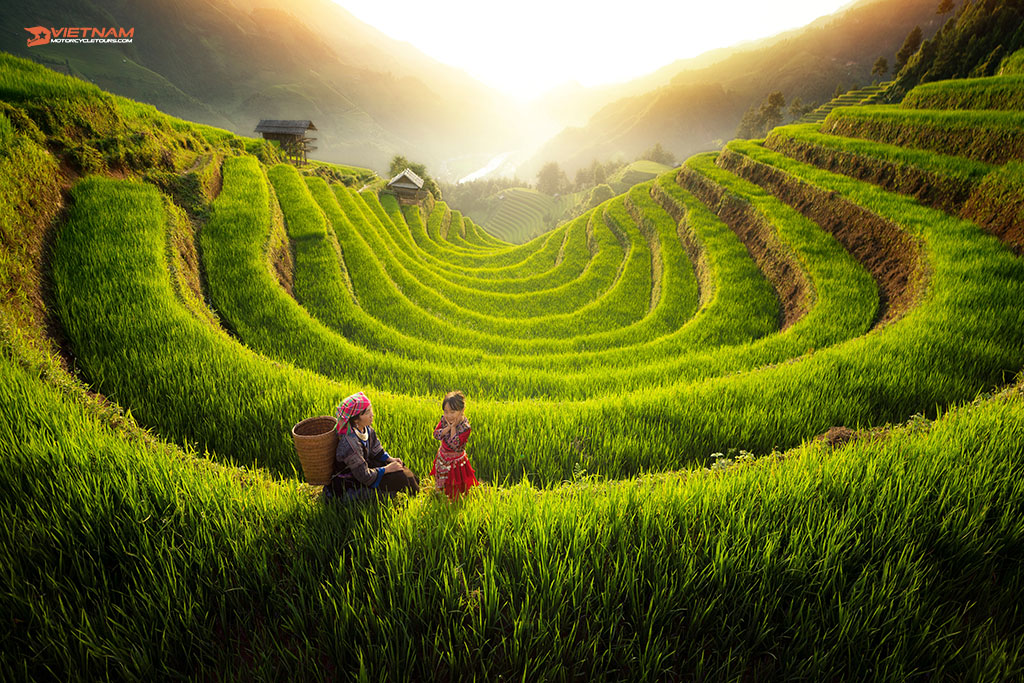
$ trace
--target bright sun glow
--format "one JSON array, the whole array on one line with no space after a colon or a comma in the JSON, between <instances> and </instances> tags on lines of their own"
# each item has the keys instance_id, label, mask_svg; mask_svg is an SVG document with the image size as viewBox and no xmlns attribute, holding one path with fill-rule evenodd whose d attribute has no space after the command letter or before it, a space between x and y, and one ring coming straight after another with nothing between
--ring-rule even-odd
<instances>
[{"instance_id":1,"label":"bright sun glow","mask_svg":"<svg viewBox=\"0 0 1024 683\"><path fill-rule=\"evenodd\" d=\"M335 0L358 18L397 40L409 42L437 60L461 68L484 83L524 100L572 80L587 86L630 80L679 59L692 57L709 50L771 35L800 26L849 4L849 0L786 0L778 3L753 0L635 0L613 3L596 3L591 0L526 0L515 3L491 2L484 0L436 0L430 2L399 0Z\"/></svg>"}]
</instances>

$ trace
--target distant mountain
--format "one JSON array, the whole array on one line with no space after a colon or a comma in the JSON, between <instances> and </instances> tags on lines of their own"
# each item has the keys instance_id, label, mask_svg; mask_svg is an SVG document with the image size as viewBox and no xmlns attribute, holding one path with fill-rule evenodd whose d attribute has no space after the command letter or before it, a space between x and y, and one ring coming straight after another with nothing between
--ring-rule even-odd
<instances>
[{"instance_id":1,"label":"distant mountain","mask_svg":"<svg viewBox=\"0 0 1024 683\"><path fill-rule=\"evenodd\" d=\"M383 169L392 154L401 153L440 170L452 156L464 158L464 170L475 168L479 160L519 143L517 123L504 97L458 70L439 63L407 44L396 41L365 24L329 0L56 0L11 4L0 20L0 49L69 71L116 93L153 104L168 113L251 135L259 118L312 119L319 130L316 157ZM134 26L134 42L129 45L83 45L53 44L28 48L26 26Z\"/></svg>"},{"instance_id":2,"label":"distant mountain","mask_svg":"<svg viewBox=\"0 0 1024 683\"><path fill-rule=\"evenodd\" d=\"M585 126L566 129L548 142L535 157L517 169L520 177L531 178L544 163L556 160L569 175L594 160L633 159L658 142L680 159L715 147L733 137L743 113L773 91L781 90L789 103L797 96L805 104L822 102L830 98L838 85L844 89L872 82L871 68L880 55L891 62L909 32L918 24L926 37L933 35L945 20L935 13L939 0L866 0L794 31L750 44L675 63L620 89L663 82L659 87L615 101L594 114ZM586 100L586 93L576 92L577 100Z\"/></svg>"}]
</instances>

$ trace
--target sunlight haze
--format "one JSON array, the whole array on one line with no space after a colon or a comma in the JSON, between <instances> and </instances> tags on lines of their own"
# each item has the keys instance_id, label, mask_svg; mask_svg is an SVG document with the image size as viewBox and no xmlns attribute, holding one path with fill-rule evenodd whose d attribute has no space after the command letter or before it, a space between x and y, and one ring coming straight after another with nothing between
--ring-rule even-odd
<instances>
[{"instance_id":1,"label":"sunlight haze","mask_svg":"<svg viewBox=\"0 0 1024 683\"><path fill-rule=\"evenodd\" d=\"M765 37L806 24L851 3L847 0L798 0L776 3L736 0L666 2L646 0L612 4L599 4L582 0L552 1L528 0L516 3L480 2L476 0L439 0L435 2L380 2L376 0L334 0L358 18L397 40L408 42L437 60L461 68L481 81L512 96L527 99L574 80L586 87L624 81L649 73L676 60L696 56L709 50Z\"/></svg>"}]
</instances>

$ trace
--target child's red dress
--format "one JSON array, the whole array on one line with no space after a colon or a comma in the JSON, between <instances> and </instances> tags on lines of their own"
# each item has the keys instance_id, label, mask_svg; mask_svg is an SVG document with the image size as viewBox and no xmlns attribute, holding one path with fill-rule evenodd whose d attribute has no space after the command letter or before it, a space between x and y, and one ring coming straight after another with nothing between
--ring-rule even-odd
<instances>
[{"instance_id":1,"label":"child's red dress","mask_svg":"<svg viewBox=\"0 0 1024 683\"><path fill-rule=\"evenodd\" d=\"M479 483L465 453L465 445L469 437L471 428L467 420L463 420L457 427L454 435L448 434L448 424L442 416L434 431L434 438L441 442L430 474L435 477L436 486L453 499Z\"/></svg>"}]
</instances>

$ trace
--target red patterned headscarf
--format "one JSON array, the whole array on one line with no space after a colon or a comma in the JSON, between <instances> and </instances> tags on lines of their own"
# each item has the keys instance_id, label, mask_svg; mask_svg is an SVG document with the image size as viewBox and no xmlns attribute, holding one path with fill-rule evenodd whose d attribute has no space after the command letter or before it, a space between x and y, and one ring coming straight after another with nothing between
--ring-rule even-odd
<instances>
[{"instance_id":1,"label":"red patterned headscarf","mask_svg":"<svg viewBox=\"0 0 1024 683\"><path fill-rule=\"evenodd\" d=\"M361 413L370 407L371 403L363 392L358 392L347 397L337 406L335 414L338 419L337 431L339 435L345 435L348 430L348 423L350 418Z\"/></svg>"}]
</instances>

